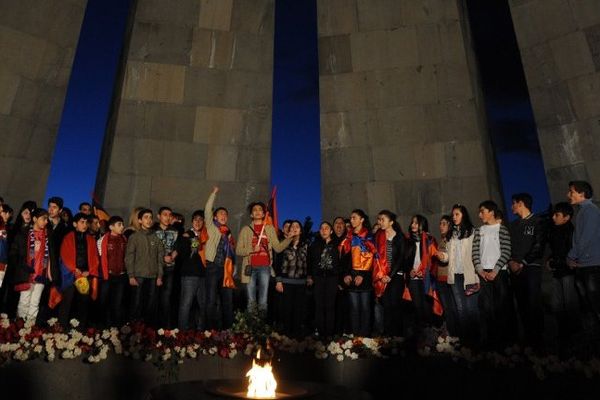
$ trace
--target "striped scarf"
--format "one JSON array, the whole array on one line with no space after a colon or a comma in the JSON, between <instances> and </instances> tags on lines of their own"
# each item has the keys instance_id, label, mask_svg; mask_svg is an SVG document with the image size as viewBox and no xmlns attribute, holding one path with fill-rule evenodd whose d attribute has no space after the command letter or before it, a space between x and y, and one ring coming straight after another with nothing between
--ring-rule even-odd
<instances>
[{"instance_id":1,"label":"striped scarf","mask_svg":"<svg viewBox=\"0 0 600 400\"><path fill-rule=\"evenodd\" d=\"M34 272L34 280L41 283L45 282L45 272L48 265L49 255L49 251L48 240L46 230L36 231L30 228L28 236L28 243L27 264ZM42 252L41 250L42 242L44 247ZM37 243L38 247L36 250L36 244Z\"/></svg>"}]
</instances>

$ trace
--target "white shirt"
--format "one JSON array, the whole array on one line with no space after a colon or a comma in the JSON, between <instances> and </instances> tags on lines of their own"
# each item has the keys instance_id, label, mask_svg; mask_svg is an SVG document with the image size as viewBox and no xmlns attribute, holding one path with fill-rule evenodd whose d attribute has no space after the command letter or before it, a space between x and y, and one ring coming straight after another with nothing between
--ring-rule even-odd
<instances>
[{"instance_id":1,"label":"white shirt","mask_svg":"<svg viewBox=\"0 0 600 400\"><path fill-rule=\"evenodd\" d=\"M501 256L499 232L500 228L500 224L496 224L492 225L484 225L480 227L480 244L481 264L484 270L488 270L493 269Z\"/></svg>"}]
</instances>

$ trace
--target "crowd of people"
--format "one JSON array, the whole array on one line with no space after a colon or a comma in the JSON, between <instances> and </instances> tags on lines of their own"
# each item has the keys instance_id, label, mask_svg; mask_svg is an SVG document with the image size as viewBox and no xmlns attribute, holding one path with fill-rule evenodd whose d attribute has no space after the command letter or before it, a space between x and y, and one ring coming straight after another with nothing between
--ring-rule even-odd
<instances>
[{"instance_id":1,"label":"crowd of people","mask_svg":"<svg viewBox=\"0 0 600 400\"><path fill-rule=\"evenodd\" d=\"M287 335L298 337L312 334L327 338L337 334L405 336L419 342L430 327L443 330L470 346L497 349L519 342L541 351L547 344L545 320L548 307L557 327L556 346L563 356L571 353L574 341L587 344L586 351L595 352L600 334L600 210L592 201L593 189L586 181L569 182L567 201L555 204L548 216L532 212L533 198L525 192L512 195L511 211L517 218L509 224L497 204L491 200L481 202L477 211L480 222L476 228L465 205L457 204L439 220L439 231L433 232L426 217L414 214L404 232L393 211L380 210L373 228L365 211L356 208L347 216L321 222L317 234L308 234L299 220L285 220L280 231L267 221L267 206L259 201L248 205L249 223L244 225L235 239L228 227L228 209L214 206L219 188L212 189L204 208L191 214L191 227L185 231L184 217L163 206L157 212L141 207L133 210L126 225L123 218L115 215L104 221L94 214L90 203L82 203L74 217L59 197L49 198L46 210L27 200L17 212L0 200L0 308L10 316L43 323L53 316L65 327L73 317L83 326L118 326L138 319L157 327L188 329L227 329L232 326L235 309L247 307L264 313L267 320ZM543 275L550 274L551 290L542 291Z\"/></svg>"}]
</instances>

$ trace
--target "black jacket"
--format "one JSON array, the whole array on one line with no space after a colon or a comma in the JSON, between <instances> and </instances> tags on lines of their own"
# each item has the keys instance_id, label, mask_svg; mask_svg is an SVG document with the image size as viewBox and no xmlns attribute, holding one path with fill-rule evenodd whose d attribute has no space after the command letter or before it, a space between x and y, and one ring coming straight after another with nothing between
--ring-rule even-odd
<instances>
[{"instance_id":1,"label":"black jacket","mask_svg":"<svg viewBox=\"0 0 600 400\"><path fill-rule=\"evenodd\" d=\"M308 276L315 277L319 277L340 276L340 258L337 241L332 239L329 243L325 243L325 241L319 237L317 237L308 250ZM321 263L321 256L326 248L331 252L332 258L332 262L331 267L324 267Z\"/></svg>"},{"instance_id":2,"label":"black jacket","mask_svg":"<svg viewBox=\"0 0 600 400\"><path fill-rule=\"evenodd\" d=\"M559 278L567 275L571 275L575 273L575 271L567 266L566 260L568 253L571 248L574 229L573 225L570 221L562 225L554 225L549 228L547 242L550 252L549 265L553 272L554 277Z\"/></svg>"},{"instance_id":3,"label":"black jacket","mask_svg":"<svg viewBox=\"0 0 600 400\"><path fill-rule=\"evenodd\" d=\"M32 268L27 264L28 242L29 229L25 230L21 230L15 237L10 250L9 257L11 265L15 267L13 284L19 284L29 282L30 274L34 272ZM51 264L56 257L52 240L53 240L50 229L47 228L49 259ZM54 271L53 265L50 265L51 270ZM53 280L55 278L54 273L52 273Z\"/></svg>"},{"instance_id":4,"label":"black jacket","mask_svg":"<svg viewBox=\"0 0 600 400\"><path fill-rule=\"evenodd\" d=\"M511 260L527 265L531 264L538 265L542 264L545 236L545 221L539 216L531 213L530 216L513 221L509 227L511 238Z\"/></svg>"},{"instance_id":5,"label":"black jacket","mask_svg":"<svg viewBox=\"0 0 600 400\"><path fill-rule=\"evenodd\" d=\"M198 252L198 239L193 231L191 230L179 236L176 243L176 248L178 252L177 260L181 263L181 268L180 272L181 276L206 276L205 266Z\"/></svg>"}]
</instances>

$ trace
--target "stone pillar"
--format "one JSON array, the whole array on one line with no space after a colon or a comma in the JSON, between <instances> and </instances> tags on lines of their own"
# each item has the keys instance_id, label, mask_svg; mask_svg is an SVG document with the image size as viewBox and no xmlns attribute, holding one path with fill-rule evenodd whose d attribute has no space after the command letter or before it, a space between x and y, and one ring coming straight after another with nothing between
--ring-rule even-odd
<instances>
[{"instance_id":1,"label":"stone pillar","mask_svg":"<svg viewBox=\"0 0 600 400\"><path fill-rule=\"evenodd\" d=\"M398 212L400 224L406 229L411 214L420 213L429 217L434 233L440 215L448 212L454 203L463 203L474 213L480 201L491 198L501 203L495 163L486 129L483 107L463 2L454 0L318 0L323 216L348 215L353 208L363 208L372 218L381 209L386 208Z\"/></svg>"},{"instance_id":2,"label":"stone pillar","mask_svg":"<svg viewBox=\"0 0 600 400\"><path fill-rule=\"evenodd\" d=\"M510 7L537 127L539 140L552 202L564 201L569 180L581 179L589 181L596 190L600 189L600 2L596 0L510 0Z\"/></svg>"},{"instance_id":3,"label":"stone pillar","mask_svg":"<svg viewBox=\"0 0 600 400\"><path fill-rule=\"evenodd\" d=\"M86 0L53 1L41 0L26 0L20 1L0 0L0 195L16 209L23 201L31 199L41 204L44 198L51 161L78 38L87 2Z\"/></svg>"},{"instance_id":4,"label":"stone pillar","mask_svg":"<svg viewBox=\"0 0 600 400\"><path fill-rule=\"evenodd\" d=\"M245 205L252 200L269 200L270 168L274 11L274 0L179 0L176 7L168 0L138 0L124 65L123 82L115 103L114 124L108 131L96 188L109 212L127 216L136 205L155 209L166 204L189 218L192 210L202 208L214 184L221 187L217 205L229 207L233 230L245 210Z\"/></svg>"}]
</instances>

